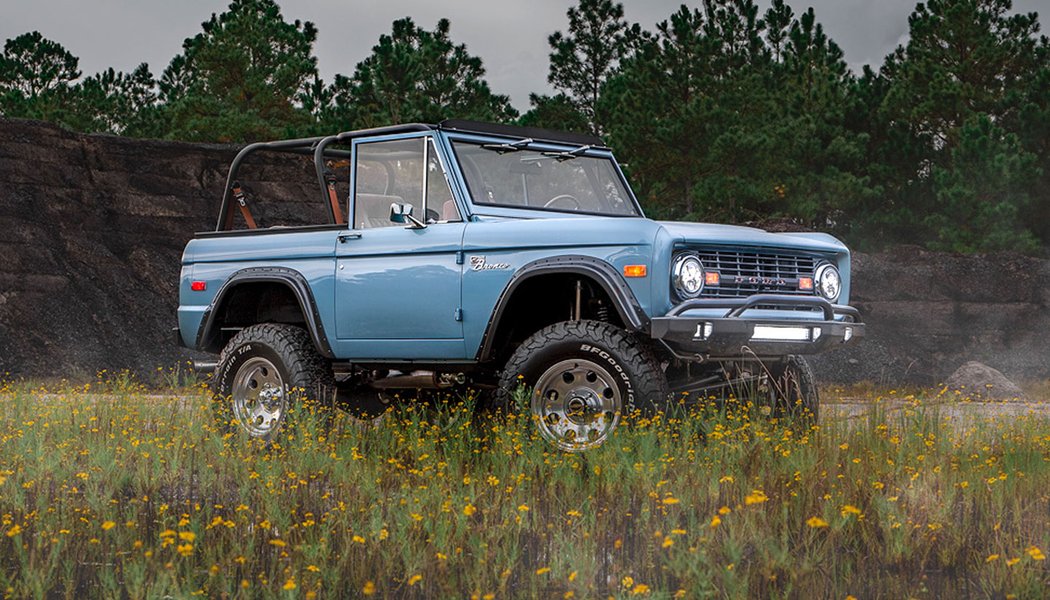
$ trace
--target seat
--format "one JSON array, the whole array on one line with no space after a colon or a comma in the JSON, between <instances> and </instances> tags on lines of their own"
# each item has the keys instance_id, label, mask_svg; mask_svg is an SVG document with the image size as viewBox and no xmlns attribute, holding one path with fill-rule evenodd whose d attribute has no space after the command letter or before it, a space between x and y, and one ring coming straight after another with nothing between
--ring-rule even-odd
<instances>
[{"instance_id":1,"label":"seat","mask_svg":"<svg viewBox=\"0 0 1050 600\"><path fill-rule=\"evenodd\" d=\"M400 196L385 195L379 194L358 193L355 197L356 204L355 209L355 226L360 229L386 227L394 225L390 220L390 206L394 203L400 204L404 202Z\"/></svg>"},{"instance_id":2,"label":"seat","mask_svg":"<svg viewBox=\"0 0 1050 600\"><path fill-rule=\"evenodd\" d=\"M441 220L445 222L452 222L459 221L460 219L459 213L454 200L448 200L443 203L442 209Z\"/></svg>"}]
</instances>

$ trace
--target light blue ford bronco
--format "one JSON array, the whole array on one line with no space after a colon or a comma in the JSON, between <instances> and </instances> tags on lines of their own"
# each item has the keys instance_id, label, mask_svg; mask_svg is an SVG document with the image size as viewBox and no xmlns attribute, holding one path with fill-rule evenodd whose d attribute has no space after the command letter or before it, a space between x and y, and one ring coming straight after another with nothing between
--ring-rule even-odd
<instances>
[{"instance_id":1,"label":"light blue ford bronco","mask_svg":"<svg viewBox=\"0 0 1050 600\"><path fill-rule=\"evenodd\" d=\"M760 400L779 413L816 412L819 400L812 372L802 356L855 343L865 332L856 309L849 306L850 254L841 241L822 233L771 233L750 227L653 221L645 217L610 149L593 136L449 119L437 125L409 124L346 132L332 136L251 144L233 160L215 231L196 234L182 257L177 334L183 346L218 355L213 384L223 425L269 440L285 425L290 405L303 395L328 399L367 416L383 410L390 399L428 390L478 389L486 403L508 410L530 411L541 436L564 451L584 450L604 443L626 414L660 412L673 399L733 393ZM293 193L276 172L297 156L319 194ZM241 183L240 170L257 166L259 192ZM518 387L531 390L522 403Z\"/></svg>"}]
</instances>

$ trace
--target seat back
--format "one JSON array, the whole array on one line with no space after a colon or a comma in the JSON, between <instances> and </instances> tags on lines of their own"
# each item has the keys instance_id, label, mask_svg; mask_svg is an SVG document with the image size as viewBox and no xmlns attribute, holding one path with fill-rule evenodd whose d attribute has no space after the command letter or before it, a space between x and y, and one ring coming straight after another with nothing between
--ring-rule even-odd
<instances>
[{"instance_id":1,"label":"seat back","mask_svg":"<svg viewBox=\"0 0 1050 600\"><path fill-rule=\"evenodd\" d=\"M355 197L355 227L364 229L369 228L386 227L395 225L390 219L390 205L394 203L402 204L404 200L399 196L377 194L359 193Z\"/></svg>"}]
</instances>

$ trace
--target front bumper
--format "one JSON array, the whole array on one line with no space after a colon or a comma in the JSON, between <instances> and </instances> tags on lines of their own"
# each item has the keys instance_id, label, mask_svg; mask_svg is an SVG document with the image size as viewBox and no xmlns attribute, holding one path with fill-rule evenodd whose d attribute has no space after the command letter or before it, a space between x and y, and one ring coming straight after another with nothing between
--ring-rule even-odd
<instances>
[{"instance_id":1,"label":"front bumper","mask_svg":"<svg viewBox=\"0 0 1050 600\"><path fill-rule=\"evenodd\" d=\"M674 353L684 358L738 357L743 356L771 357L792 354L814 354L853 343L864 336L864 327L857 309L849 306L835 305L820 297L761 294L743 298L715 299L696 299L681 303L664 316L651 319L651 338L661 341ZM790 318L746 318L742 316L747 310L769 307L812 311L815 318L799 318L797 314ZM686 312L696 310L714 311L715 316L682 316Z\"/></svg>"}]
</instances>

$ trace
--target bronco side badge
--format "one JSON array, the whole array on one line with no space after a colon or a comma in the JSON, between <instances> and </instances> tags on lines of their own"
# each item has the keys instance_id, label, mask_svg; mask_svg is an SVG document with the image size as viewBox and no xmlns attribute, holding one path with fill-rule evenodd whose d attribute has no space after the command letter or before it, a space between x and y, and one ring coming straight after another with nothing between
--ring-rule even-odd
<instances>
[{"instance_id":1,"label":"bronco side badge","mask_svg":"<svg viewBox=\"0 0 1050 600\"><path fill-rule=\"evenodd\" d=\"M486 263L486 256L482 255L470 256L471 269L475 271L492 270L510 269L511 265L507 263Z\"/></svg>"}]
</instances>

